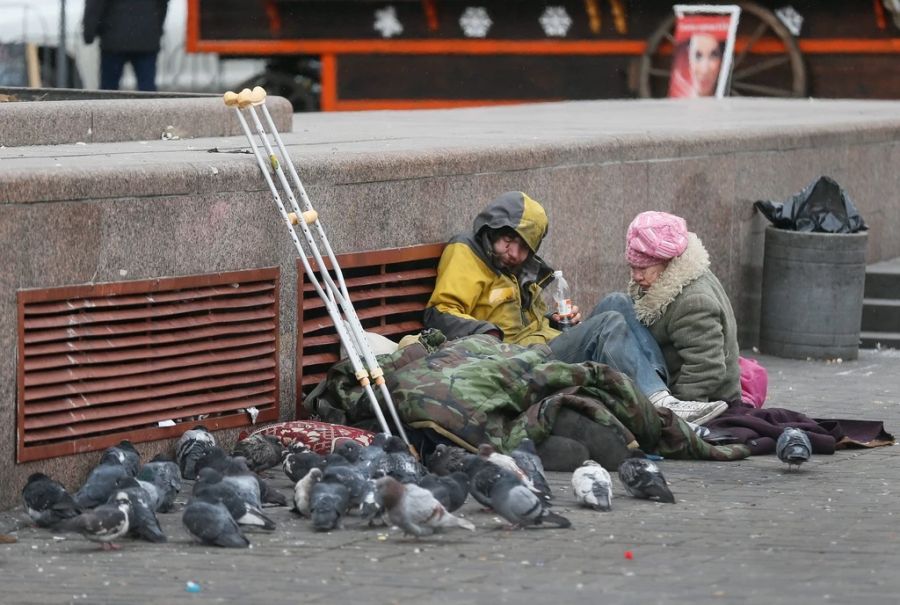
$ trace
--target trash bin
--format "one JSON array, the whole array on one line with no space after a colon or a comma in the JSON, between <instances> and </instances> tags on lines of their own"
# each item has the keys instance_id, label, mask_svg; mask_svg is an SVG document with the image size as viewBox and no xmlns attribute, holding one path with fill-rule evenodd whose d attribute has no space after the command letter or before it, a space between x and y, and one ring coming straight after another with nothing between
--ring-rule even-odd
<instances>
[{"instance_id":1,"label":"trash bin","mask_svg":"<svg viewBox=\"0 0 900 605\"><path fill-rule=\"evenodd\" d=\"M867 234L863 231L852 233L829 233L783 230L768 225L765 234L762 292L762 308L760 320L760 351L785 358L856 359L858 355L865 275Z\"/></svg>"}]
</instances>

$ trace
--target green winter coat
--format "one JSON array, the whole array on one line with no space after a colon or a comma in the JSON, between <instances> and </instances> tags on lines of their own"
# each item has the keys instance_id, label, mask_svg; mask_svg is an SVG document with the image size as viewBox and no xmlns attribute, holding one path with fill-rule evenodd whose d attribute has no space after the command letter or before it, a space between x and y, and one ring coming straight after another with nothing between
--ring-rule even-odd
<instances>
[{"instance_id":1,"label":"green winter coat","mask_svg":"<svg viewBox=\"0 0 900 605\"><path fill-rule=\"evenodd\" d=\"M709 256L696 234L689 233L688 245L682 255L671 260L659 279L645 292L632 280L629 285L629 294L633 299L637 317L650 331L659 345L665 358L668 371L670 391L679 399L697 401L740 401L741 396L738 341L736 323L731 304L721 284L709 268Z\"/></svg>"},{"instance_id":2,"label":"green winter coat","mask_svg":"<svg viewBox=\"0 0 900 605\"><path fill-rule=\"evenodd\" d=\"M431 330L420 335L419 342L378 358L387 386L402 422L414 428L431 430L472 451L487 441L503 452L513 449L526 436L539 444L550 434L560 408L568 407L619 433L625 443L672 458L731 460L747 457L750 451L743 445L713 446L700 439L688 425L666 408L656 409L625 376L599 363L570 364L553 360L548 346L526 347L499 342L491 336L477 335L444 342L441 333ZM348 360L331 367L327 377L303 402L308 414L334 424L355 424L373 417L367 396L358 384Z\"/></svg>"},{"instance_id":3,"label":"green winter coat","mask_svg":"<svg viewBox=\"0 0 900 605\"><path fill-rule=\"evenodd\" d=\"M560 334L549 325L546 305L541 297L542 288L552 281L553 271L536 253L548 229L548 220L543 208L522 192L508 192L495 199L475 219L472 232L454 237L444 249L438 267L435 288L424 313L424 322L427 327L439 330L450 339L499 330L504 341L519 344L545 344ZM496 266L492 261L492 249L485 232L506 227L514 229L530 247L532 254L516 275Z\"/></svg>"}]
</instances>

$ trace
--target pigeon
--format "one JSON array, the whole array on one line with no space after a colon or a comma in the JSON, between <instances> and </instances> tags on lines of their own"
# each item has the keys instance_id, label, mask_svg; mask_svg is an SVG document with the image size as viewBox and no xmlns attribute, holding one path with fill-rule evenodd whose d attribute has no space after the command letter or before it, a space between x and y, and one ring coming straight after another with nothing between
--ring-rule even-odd
<instances>
[{"instance_id":1,"label":"pigeon","mask_svg":"<svg viewBox=\"0 0 900 605\"><path fill-rule=\"evenodd\" d=\"M106 459L114 459L124 466L130 476L136 476L141 466L140 455L131 442L127 440L122 440L118 445L107 448L103 453L101 459L101 464Z\"/></svg>"},{"instance_id":2,"label":"pigeon","mask_svg":"<svg viewBox=\"0 0 900 605\"><path fill-rule=\"evenodd\" d=\"M319 467L314 467L301 479L295 484L294 491L294 506L293 510L302 516L310 516L310 494L313 486L321 480L322 476L322 471Z\"/></svg>"},{"instance_id":3,"label":"pigeon","mask_svg":"<svg viewBox=\"0 0 900 605\"><path fill-rule=\"evenodd\" d=\"M243 457L229 458L222 474L226 481L234 484L245 497L249 503L260 508L265 504L272 504L280 506L287 506L287 499L281 492L273 488L263 479L248 468L246 461Z\"/></svg>"},{"instance_id":4,"label":"pigeon","mask_svg":"<svg viewBox=\"0 0 900 605\"><path fill-rule=\"evenodd\" d=\"M135 479L138 485L144 492L147 503L154 512L158 510L162 500L162 495L158 489L153 483L134 478L135 477L128 477L127 479ZM117 489L121 489L123 483L125 479L121 479L117 484Z\"/></svg>"},{"instance_id":5,"label":"pigeon","mask_svg":"<svg viewBox=\"0 0 900 605\"><path fill-rule=\"evenodd\" d=\"M675 499L658 465L653 461L643 457L645 454L639 450L634 450L630 458L626 458L620 465L618 469L618 475L627 492L635 498L646 499L657 499L661 502L675 503Z\"/></svg>"},{"instance_id":6,"label":"pigeon","mask_svg":"<svg viewBox=\"0 0 900 605\"><path fill-rule=\"evenodd\" d=\"M459 527L473 531L477 528L469 521L449 513L441 503L429 491L414 484L403 484L389 476L377 479L375 483L384 505L386 513L391 523L401 528L405 534L418 537L430 535L445 528Z\"/></svg>"},{"instance_id":7,"label":"pigeon","mask_svg":"<svg viewBox=\"0 0 900 605\"><path fill-rule=\"evenodd\" d=\"M218 501L225 505L231 515L238 524L242 525L258 527L269 530L274 530L277 525L258 508L247 504L232 485L225 482L219 472L211 468L205 468L201 470L193 489L192 499L202 499L211 502Z\"/></svg>"},{"instance_id":8,"label":"pigeon","mask_svg":"<svg viewBox=\"0 0 900 605\"><path fill-rule=\"evenodd\" d=\"M118 457L111 455L103 458L100 464L91 470L83 485L79 489L74 496L75 501L81 509L92 508L106 503L115 490L118 480L125 477L131 476L125 466L120 463Z\"/></svg>"},{"instance_id":9,"label":"pigeon","mask_svg":"<svg viewBox=\"0 0 900 605\"><path fill-rule=\"evenodd\" d=\"M351 507L361 505L368 494L374 490L374 486L371 480L357 467L349 465L332 465L325 468L322 474L322 482L330 482L341 483L348 489Z\"/></svg>"},{"instance_id":10,"label":"pigeon","mask_svg":"<svg viewBox=\"0 0 900 605\"><path fill-rule=\"evenodd\" d=\"M122 492L126 493L129 499L128 516L129 534L154 543L166 542L167 538L163 532L154 511L153 503L142 485L134 477L127 477L120 480L116 492L110 500L111 505Z\"/></svg>"},{"instance_id":11,"label":"pigeon","mask_svg":"<svg viewBox=\"0 0 900 605\"><path fill-rule=\"evenodd\" d=\"M300 481L313 468L323 469L326 464L324 457L317 453L309 450L298 452L288 451L284 456L282 463L282 468L289 479L294 483Z\"/></svg>"},{"instance_id":12,"label":"pigeon","mask_svg":"<svg viewBox=\"0 0 900 605\"><path fill-rule=\"evenodd\" d=\"M196 480L198 471L196 467L197 461L207 453L211 447L215 446L215 438L204 426L199 425L184 432L179 439L176 445L176 453L175 460L178 465L183 479Z\"/></svg>"},{"instance_id":13,"label":"pigeon","mask_svg":"<svg viewBox=\"0 0 900 605\"><path fill-rule=\"evenodd\" d=\"M128 533L129 527L129 510L131 506L128 494L124 491L119 491L112 495L109 503L98 505L92 510L85 511L76 517L66 520L59 525L60 528L79 532L88 540L100 543L104 550L119 549L118 545L113 542Z\"/></svg>"},{"instance_id":14,"label":"pigeon","mask_svg":"<svg viewBox=\"0 0 900 605\"><path fill-rule=\"evenodd\" d=\"M160 453L149 462L143 465L137 476L139 480L151 483L156 487L160 495L160 500L157 511L163 513L170 512L174 507L174 502L182 486L181 474L177 464Z\"/></svg>"},{"instance_id":15,"label":"pigeon","mask_svg":"<svg viewBox=\"0 0 900 605\"><path fill-rule=\"evenodd\" d=\"M465 472L469 478L469 492L481 505L487 509L491 509L491 491L493 486L500 477L504 470L492 463L488 462L479 456L470 454L467 459L465 468Z\"/></svg>"},{"instance_id":16,"label":"pigeon","mask_svg":"<svg viewBox=\"0 0 900 605\"><path fill-rule=\"evenodd\" d=\"M805 431L792 427L786 427L776 442L776 453L779 459L788 465L789 472L795 464L799 471L801 464L809 460L811 455L812 446L808 436Z\"/></svg>"},{"instance_id":17,"label":"pigeon","mask_svg":"<svg viewBox=\"0 0 900 605\"><path fill-rule=\"evenodd\" d=\"M384 447L384 452L373 462L371 476L375 477L381 474L393 477L403 483L416 482L426 473L425 469L410 452L406 443L400 438L396 436L387 437Z\"/></svg>"},{"instance_id":18,"label":"pigeon","mask_svg":"<svg viewBox=\"0 0 900 605\"><path fill-rule=\"evenodd\" d=\"M427 466L430 472L440 476L447 475L457 471L463 471L465 465L466 457L470 455L465 449L459 447L442 444L438 444L432 454L427 458Z\"/></svg>"},{"instance_id":19,"label":"pigeon","mask_svg":"<svg viewBox=\"0 0 900 605\"><path fill-rule=\"evenodd\" d=\"M63 520L77 516L82 511L74 499L61 484L42 473L33 473L28 477L27 482L22 491L24 507L29 516L38 527L51 527Z\"/></svg>"},{"instance_id":20,"label":"pigeon","mask_svg":"<svg viewBox=\"0 0 900 605\"><path fill-rule=\"evenodd\" d=\"M340 527L343 516L347 512L350 505L350 494L348 488L341 483L318 481L311 487L309 499L310 515L314 529L318 531L329 531Z\"/></svg>"},{"instance_id":21,"label":"pigeon","mask_svg":"<svg viewBox=\"0 0 900 605\"><path fill-rule=\"evenodd\" d=\"M541 460L537 453L534 443L530 438L524 438L514 450L510 452L510 456L531 481L541 496L547 501L552 500L552 490L548 482L544 473L544 468Z\"/></svg>"},{"instance_id":22,"label":"pigeon","mask_svg":"<svg viewBox=\"0 0 900 605\"><path fill-rule=\"evenodd\" d=\"M518 476L502 469L500 478L494 483L491 492L491 507L499 515L510 523L510 528L519 528L547 523L552 524L560 528L567 528L571 526L571 522L566 518L549 510L538 495L527 486L522 484Z\"/></svg>"},{"instance_id":23,"label":"pigeon","mask_svg":"<svg viewBox=\"0 0 900 605\"><path fill-rule=\"evenodd\" d=\"M451 513L459 509L466 501L468 494L469 476L463 472L457 471L445 476L440 476L430 473L421 479L418 484L419 486L429 490L442 505Z\"/></svg>"},{"instance_id":24,"label":"pigeon","mask_svg":"<svg viewBox=\"0 0 900 605\"><path fill-rule=\"evenodd\" d=\"M492 445L484 443L479 446L479 456L486 461L494 464L504 470L516 475L523 484L537 494L547 498L535 485L528 475L516 462L512 457L495 451Z\"/></svg>"},{"instance_id":25,"label":"pigeon","mask_svg":"<svg viewBox=\"0 0 900 605\"><path fill-rule=\"evenodd\" d=\"M237 442L232 452L232 457L241 456L247 460L248 467L253 471L258 473L276 466L281 462L284 449L279 439L275 436L262 434L253 434Z\"/></svg>"},{"instance_id":26,"label":"pigeon","mask_svg":"<svg viewBox=\"0 0 900 605\"><path fill-rule=\"evenodd\" d=\"M237 523L224 505L220 501L203 498L195 498L185 507L182 519L182 523L190 534L204 544L218 546L236 548L245 548L249 546L249 541L242 533Z\"/></svg>"},{"instance_id":27,"label":"pigeon","mask_svg":"<svg viewBox=\"0 0 900 605\"><path fill-rule=\"evenodd\" d=\"M223 474L231 459L231 458L225 450L217 446L213 445L207 447L202 455L201 454L194 464L195 480L201 470L207 467L212 468ZM183 475L183 478L188 479L188 477Z\"/></svg>"},{"instance_id":28,"label":"pigeon","mask_svg":"<svg viewBox=\"0 0 900 605\"><path fill-rule=\"evenodd\" d=\"M596 510L607 511L611 510L612 491L611 486L611 478L609 472L597 462L592 460L587 460L582 465L574 471L571 480L574 498L582 506Z\"/></svg>"}]
</instances>

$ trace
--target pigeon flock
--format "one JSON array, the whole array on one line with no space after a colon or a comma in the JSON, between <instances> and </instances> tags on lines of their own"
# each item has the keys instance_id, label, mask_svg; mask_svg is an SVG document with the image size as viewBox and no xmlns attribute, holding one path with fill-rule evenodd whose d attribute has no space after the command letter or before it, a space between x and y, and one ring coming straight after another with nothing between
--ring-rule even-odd
<instances>
[{"instance_id":1,"label":"pigeon flock","mask_svg":"<svg viewBox=\"0 0 900 605\"><path fill-rule=\"evenodd\" d=\"M105 549L119 549L117 542L125 536L156 543L168 541L156 514L181 514L182 526L194 541L207 545L246 549L250 544L246 531L276 531L276 524L265 511L267 507L286 506L315 531L340 530L352 516L357 527L396 526L405 534L417 538L452 529L475 531L477 525L457 512L470 497L505 521L507 530L530 527L570 528L570 520L552 509L553 494L532 441L526 438L509 456L498 452L489 444L481 444L476 455L456 446L438 445L423 466L400 438L379 433L368 447L350 439L337 440L331 454L321 455L298 443L285 448L276 437L256 434L239 441L230 454L218 446L213 435L202 425L185 432L176 444L174 461L160 455L142 464L139 453L127 439L104 451L80 488L71 495L63 485L42 473L32 473L22 491L25 510L37 527L76 532ZM635 498L675 504L675 499L658 464L638 449L618 467L618 477L626 493ZM612 481L610 473L594 460L588 460L571 474L572 493L579 506L599 511L612 510ZM787 428L778 440L776 454L790 468L809 460L811 448L807 435L799 429ZM293 485L289 497L271 484L263 474L279 466ZM175 501L185 486L184 506ZM188 491L184 481L193 482Z\"/></svg>"}]
</instances>

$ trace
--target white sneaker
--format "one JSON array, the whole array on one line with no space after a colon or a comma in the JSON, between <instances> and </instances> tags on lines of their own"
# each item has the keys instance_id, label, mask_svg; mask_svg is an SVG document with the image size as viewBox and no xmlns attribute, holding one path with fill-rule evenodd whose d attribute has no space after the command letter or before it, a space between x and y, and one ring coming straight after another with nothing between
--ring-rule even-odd
<instances>
[{"instance_id":1,"label":"white sneaker","mask_svg":"<svg viewBox=\"0 0 900 605\"><path fill-rule=\"evenodd\" d=\"M684 420L694 424L701 425L713 419L718 416L727 409L728 404L723 401L702 402L690 401L683 401L678 399L672 395L667 393L661 396L654 392L650 399L651 403L658 407L664 407L670 409L675 414Z\"/></svg>"}]
</instances>

